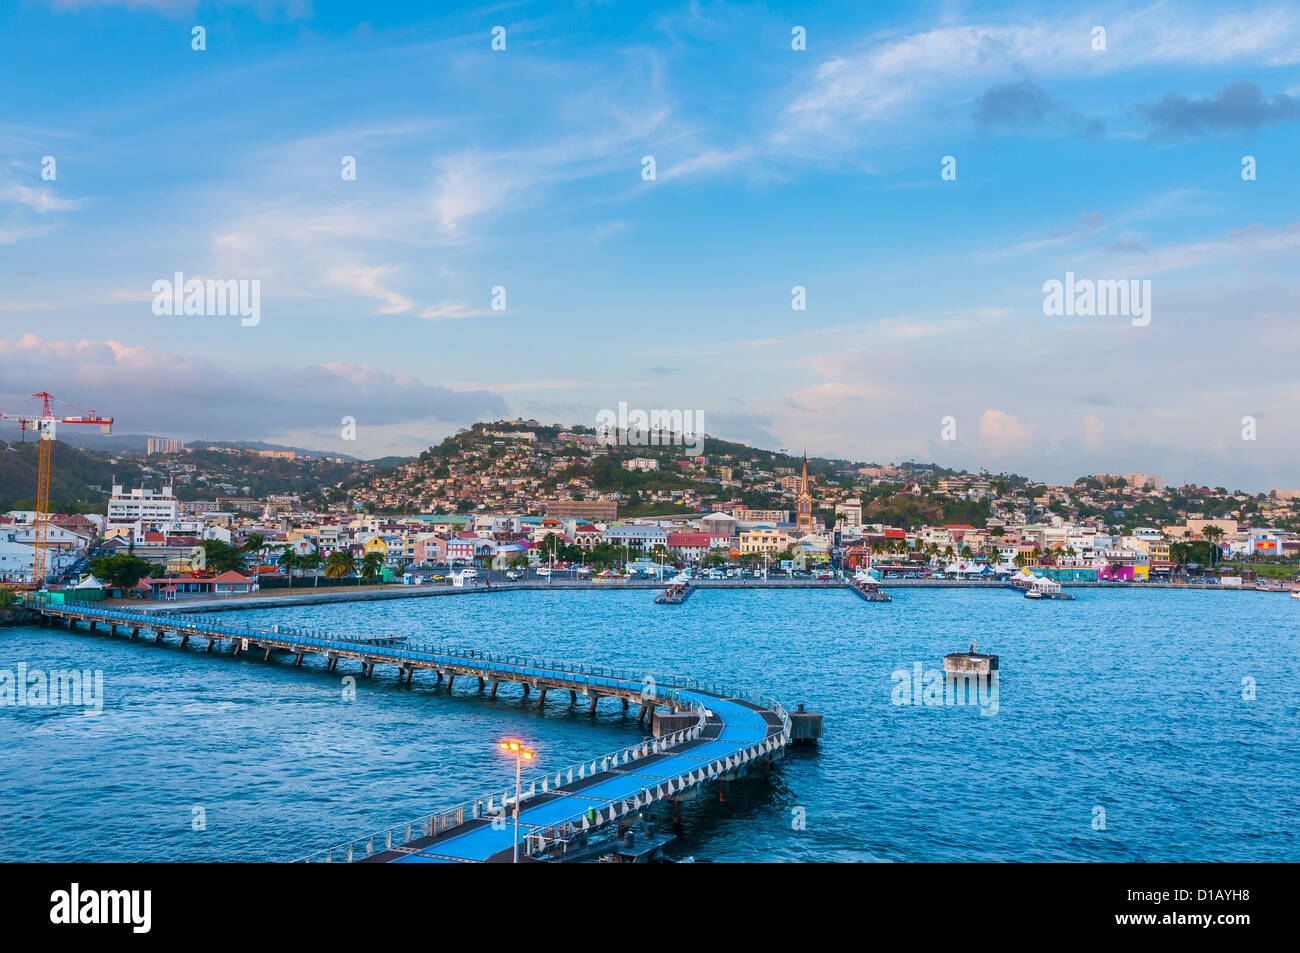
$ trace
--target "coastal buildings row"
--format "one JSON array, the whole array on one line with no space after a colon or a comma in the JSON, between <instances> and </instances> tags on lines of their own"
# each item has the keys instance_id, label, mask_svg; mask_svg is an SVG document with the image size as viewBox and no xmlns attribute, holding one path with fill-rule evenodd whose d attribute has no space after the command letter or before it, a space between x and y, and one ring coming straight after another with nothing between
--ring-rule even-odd
<instances>
[{"instance_id":1,"label":"coastal buildings row","mask_svg":"<svg viewBox=\"0 0 1300 953\"><path fill-rule=\"evenodd\" d=\"M694 456L605 446L592 434L543 426L535 421L502 421L469 429L411 461L351 483L256 495L235 476L223 482L198 469L195 454L157 446L150 467L158 488L112 485L104 512L79 518L89 524L54 557L64 569L95 540L109 553L131 552L174 573L206 571L205 550L215 542L238 548L259 537L265 545L249 558L275 572L276 557L286 548L301 558L347 550L359 558L378 556L393 571L448 562L505 565L534 563L559 550L576 559L651 558L678 563L776 559L806 567L830 561L855 566L924 560L928 568L999 562L1039 566L1063 577L1148 578L1170 571L1175 544L1211 540L1222 558L1300 555L1296 526L1300 492L1285 490L1255 496L1196 486L1166 488L1164 479L1148 474L1098 474L1065 486L1031 483L1004 475L957 473L909 463L867 466L801 461L731 444ZM31 518L17 510L0 519L0 541L10 548L0 570L22 574ZM242 451L272 466L285 466L279 451ZM239 453L212 446L218 467ZM1153 514L1148 526L1132 516ZM183 502L172 483L182 484Z\"/></svg>"}]
</instances>

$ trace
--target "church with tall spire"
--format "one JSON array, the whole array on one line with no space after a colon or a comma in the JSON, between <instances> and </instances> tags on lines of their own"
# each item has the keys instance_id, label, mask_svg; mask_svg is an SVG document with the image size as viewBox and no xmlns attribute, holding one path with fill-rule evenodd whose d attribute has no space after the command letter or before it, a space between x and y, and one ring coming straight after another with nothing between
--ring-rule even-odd
<instances>
[{"instance_id":1,"label":"church with tall spire","mask_svg":"<svg viewBox=\"0 0 1300 953\"><path fill-rule=\"evenodd\" d=\"M812 497L810 489L808 474L807 457L805 452L803 460L803 466L797 501L796 518L796 526L799 533L804 535L814 532L812 509Z\"/></svg>"}]
</instances>

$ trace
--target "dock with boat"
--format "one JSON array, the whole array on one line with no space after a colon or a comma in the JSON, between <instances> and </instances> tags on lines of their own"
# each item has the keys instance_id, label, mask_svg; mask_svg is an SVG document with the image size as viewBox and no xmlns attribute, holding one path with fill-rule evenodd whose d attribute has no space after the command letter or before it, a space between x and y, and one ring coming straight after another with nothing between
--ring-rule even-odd
<instances>
[{"instance_id":1,"label":"dock with boat","mask_svg":"<svg viewBox=\"0 0 1300 953\"><path fill-rule=\"evenodd\" d=\"M1023 593L1025 598L1033 600L1075 600L1075 596L1064 591L1060 582L1023 570L1006 581L1006 587Z\"/></svg>"},{"instance_id":2,"label":"dock with boat","mask_svg":"<svg viewBox=\"0 0 1300 953\"><path fill-rule=\"evenodd\" d=\"M681 605L695 590L695 586L687 582L672 582L664 590L656 595L655 604Z\"/></svg>"}]
</instances>

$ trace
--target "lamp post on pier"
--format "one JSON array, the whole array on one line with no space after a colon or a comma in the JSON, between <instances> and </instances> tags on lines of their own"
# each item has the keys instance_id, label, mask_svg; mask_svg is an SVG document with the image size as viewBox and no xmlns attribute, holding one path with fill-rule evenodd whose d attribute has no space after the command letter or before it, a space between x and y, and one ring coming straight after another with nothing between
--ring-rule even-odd
<instances>
[{"instance_id":1,"label":"lamp post on pier","mask_svg":"<svg viewBox=\"0 0 1300 953\"><path fill-rule=\"evenodd\" d=\"M525 748L517 740L506 740L499 743L501 749L514 754L516 761L516 796L513 809L514 821L514 847L513 862L518 864L519 856L518 848L519 832L519 808L521 793L521 769L522 761L526 760L531 761L534 756L534 752Z\"/></svg>"}]
</instances>

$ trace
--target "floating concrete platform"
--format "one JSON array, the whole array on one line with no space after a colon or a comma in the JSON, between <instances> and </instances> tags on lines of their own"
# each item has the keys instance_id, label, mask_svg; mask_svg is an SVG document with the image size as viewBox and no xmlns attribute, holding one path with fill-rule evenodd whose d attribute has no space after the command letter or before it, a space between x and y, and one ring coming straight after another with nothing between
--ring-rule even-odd
<instances>
[{"instance_id":1,"label":"floating concrete platform","mask_svg":"<svg viewBox=\"0 0 1300 953\"><path fill-rule=\"evenodd\" d=\"M945 655L943 659L943 671L949 675L987 675L999 669L999 657L995 655L968 652Z\"/></svg>"}]
</instances>

